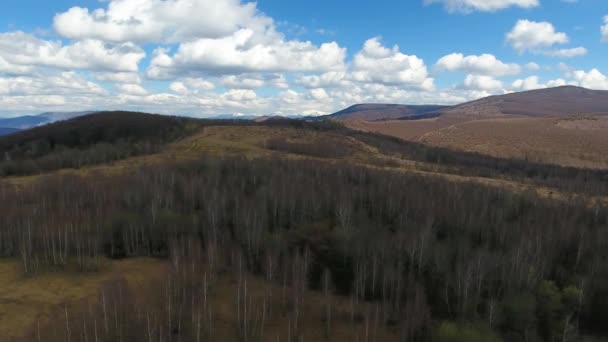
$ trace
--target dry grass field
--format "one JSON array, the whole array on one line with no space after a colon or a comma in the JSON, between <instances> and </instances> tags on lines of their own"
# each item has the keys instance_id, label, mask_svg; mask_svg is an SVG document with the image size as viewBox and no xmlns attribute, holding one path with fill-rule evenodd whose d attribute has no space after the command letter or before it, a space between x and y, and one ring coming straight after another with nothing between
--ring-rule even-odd
<instances>
[{"instance_id":1,"label":"dry grass field","mask_svg":"<svg viewBox=\"0 0 608 342\"><path fill-rule=\"evenodd\" d=\"M66 327L49 326L51 319L54 325L65 314L78 316L82 311L86 312L89 306L96 304L106 281L120 279L125 280L128 287L125 291L137 297L149 292L151 288L160 284L168 266L167 262L148 258L135 258L122 261L107 261L103 271L87 274L64 272L48 273L31 277L24 277L17 262L13 260L0 261L0 334L2 342L14 342L37 341L37 331L62 330ZM369 303L353 303L350 299L335 296L327 297L321 292L313 291L305 291L301 314L305 340L315 341L324 340L347 341L368 336L369 341L396 340L396 334L389 329L373 328L374 319L378 319L379 307ZM238 310L235 299L238 295L238 278L227 274L212 279L209 288L209 296L212 302L214 334L220 341L237 341L238 337L236 333ZM247 276L247 287L252 303L262 302L262 298L271 298L264 304L274 308L285 307L290 291L287 289L258 277ZM265 335L268 340L273 340L289 333L283 329L289 325L286 316L279 309L269 316ZM332 311L331 336L325 336L325 311L329 303Z\"/></svg>"},{"instance_id":2,"label":"dry grass field","mask_svg":"<svg viewBox=\"0 0 608 342\"><path fill-rule=\"evenodd\" d=\"M604 116L576 116L567 118L509 118L474 120L438 119L415 121L351 122L347 126L357 129L385 134L412 141L422 142L426 144L499 157L523 159L531 161L569 166L608 169L608 118Z\"/></svg>"},{"instance_id":3,"label":"dry grass field","mask_svg":"<svg viewBox=\"0 0 608 342\"><path fill-rule=\"evenodd\" d=\"M2 341L13 342L29 341L28 337L39 327L45 326L51 318L58 314L57 310L85 301L93 301L98 295L99 290L104 282L117 277L126 280L130 287L138 290L166 268L164 263L154 259L144 258L136 258L122 261L107 261L101 271L88 274L75 273L67 271L63 272L50 272L32 277L24 276L18 260L0 260L0 336Z\"/></svg>"},{"instance_id":4,"label":"dry grass field","mask_svg":"<svg viewBox=\"0 0 608 342\"><path fill-rule=\"evenodd\" d=\"M490 97L437 111L442 115L436 118L410 121L406 120L395 120L388 116L386 121L377 121L378 113L374 115L373 120L345 120L346 125L354 129L379 133L437 146L507 158L526 159L532 161L567 166L608 169L608 117L605 112L608 108L608 91L595 91L574 87L560 87L548 89Z\"/></svg>"}]
</instances>

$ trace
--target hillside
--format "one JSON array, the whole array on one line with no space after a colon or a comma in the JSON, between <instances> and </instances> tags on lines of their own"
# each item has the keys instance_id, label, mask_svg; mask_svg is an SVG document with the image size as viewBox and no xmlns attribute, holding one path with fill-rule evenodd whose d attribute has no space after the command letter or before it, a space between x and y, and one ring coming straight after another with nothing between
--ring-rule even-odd
<instances>
[{"instance_id":1,"label":"hillside","mask_svg":"<svg viewBox=\"0 0 608 342\"><path fill-rule=\"evenodd\" d=\"M601 318L608 314L608 304L604 300L608 270L601 261L607 257L605 224L608 220L608 173L485 156L451 150L348 129L333 121L270 120L263 122L194 120L135 113L117 112L96 114L39 128L3 139L24 143L72 132L80 137L72 148L86 154L95 153L100 143L119 153L151 140L157 147L85 165L49 169L39 161L57 154L59 150L22 154L19 161L31 167L0 179L0 225L0 286L0 312L0 335L15 341L47 341L86 340L97 334L99 341L181 340L192 341L265 341L269 340L352 341L367 335L370 341L434 340L499 341L516 340L533 330L546 335L562 323L562 315L576 318L579 324L566 326L573 334L603 336L607 333ZM534 322L524 324L507 318L522 312ZM502 314L489 321L487 308L495 306ZM92 132L104 132L85 139Z\"/></svg>"},{"instance_id":2,"label":"hillside","mask_svg":"<svg viewBox=\"0 0 608 342\"><path fill-rule=\"evenodd\" d=\"M437 112L438 110L445 109L445 106L429 105L409 105L387 104L358 104L350 107L338 112L322 117L343 121L351 121L358 120L373 121L405 118L406 119L423 118L429 114Z\"/></svg>"},{"instance_id":3,"label":"hillside","mask_svg":"<svg viewBox=\"0 0 608 342\"><path fill-rule=\"evenodd\" d=\"M603 113L608 113L608 91L597 91L567 86L490 97L440 110L438 117L411 121L393 120L376 122L368 121L356 121L346 122L349 127L365 131L376 132L427 144L465 151L481 153L496 157L524 159L561 165L600 168L608 168L608 159L605 152L608 148L608 116Z\"/></svg>"},{"instance_id":4,"label":"hillside","mask_svg":"<svg viewBox=\"0 0 608 342\"><path fill-rule=\"evenodd\" d=\"M583 114L598 113L608 113L608 91L594 90L571 86L562 86L562 87L534 90L489 97L442 110L445 116L459 116L475 118L489 118L497 116L521 116L538 118L543 117L565 117Z\"/></svg>"},{"instance_id":5,"label":"hillside","mask_svg":"<svg viewBox=\"0 0 608 342\"><path fill-rule=\"evenodd\" d=\"M196 120L192 119L130 112L100 112L33 128L0 138L0 155L4 156L4 162L0 164L0 175L25 174L50 171L57 169L73 167L77 168L87 165L105 163L141 154L151 153L157 150L163 144L188 134L188 131L196 127Z\"/></svg>"}]
</instances>

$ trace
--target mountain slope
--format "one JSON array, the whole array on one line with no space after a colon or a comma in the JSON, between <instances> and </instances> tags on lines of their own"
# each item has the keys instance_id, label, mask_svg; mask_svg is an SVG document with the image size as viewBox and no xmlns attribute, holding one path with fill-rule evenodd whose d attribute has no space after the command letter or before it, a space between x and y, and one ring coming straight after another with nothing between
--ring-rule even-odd
<instances>
[{"instance_id":1,"label":"mountain slope","mask_svg":"<svg viewBox=\"0 0 608 342\"><path fill-rule=\"evenodd\" d=\"M608 158L606 153L608 146L608 91L599 91L569 86L565 86L489 97L439 110L439 117L410 121L397 120L372 122L368 121L347 121L347 126L360 130L376 132L431 145L501 157L533 160L538 162L578 167L601 168L608 168Z\"/></svg>"},{"instance_id":2,"label":"mountain slope","mask_svg":"<svg viewBox=\"0 0 608 342\"><path fill-rule=\"evenodd\" d=\"M410 105L388 104L358 104L345 109L330 115L323 117L343 121L350 121L357 120L374 121L392 119L413 118L436 112L446 108L445 106L433 105Z\"/></svg>"},{"instance_id":3,"label":"mountain slope","mask_svg":"<svg viewBox=\"0 0 608 342\"><path fill-rule=\"evenodd\" d=\"M559 117L592 113L608 113L608 91L594 90L571 86L543 89L493 96L470 102L441 110L447 116L460 116L476 118L502 116L506 115L513 116L540 117Z\"/></svg>"}]
</instances>

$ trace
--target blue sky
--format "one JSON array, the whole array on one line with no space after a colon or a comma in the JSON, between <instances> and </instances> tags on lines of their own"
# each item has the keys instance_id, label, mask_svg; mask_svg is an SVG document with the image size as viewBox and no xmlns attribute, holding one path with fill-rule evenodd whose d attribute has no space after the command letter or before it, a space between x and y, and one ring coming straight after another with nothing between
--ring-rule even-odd
<instances>
[{"instance_id":1,"label":"blue sky","mask_svg":"<svg viewBox=\"0 0 608 342\"><path fill-rule=\"evenodd\" d=\"M22 0L3 3L0 13L0 115L7 116L53 110L125 109L204 116L232 113L257 114L328 113L358 102L430 103L451 104L496 94L569 84L598 89L608 89L608 2L603 0L413 0L360 2L340 1L261 0L257 3L235 0L121 0L52 1Z\"/></svg>"}]
</instances>

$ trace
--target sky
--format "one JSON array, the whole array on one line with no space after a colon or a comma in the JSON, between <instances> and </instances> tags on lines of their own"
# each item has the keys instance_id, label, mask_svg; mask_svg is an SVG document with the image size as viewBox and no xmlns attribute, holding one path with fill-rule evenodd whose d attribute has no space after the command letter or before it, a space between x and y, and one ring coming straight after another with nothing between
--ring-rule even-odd
<instances>
[{"instance_id":1,"label":"sky","mask_svg":"<svg viewBox=\"0 0 608 342\"><path fill-rule=\"evenodd\" d=\"M126 110L205 117L230 114L251 115L326 114L360 103L455 104L491 95L565 85L608 90L608 0L381 0L369 1L323 0L261 0L254 2L235 0L11 0L0 3L0 118L51 111Z\"/></svg>"}]
</instances>

